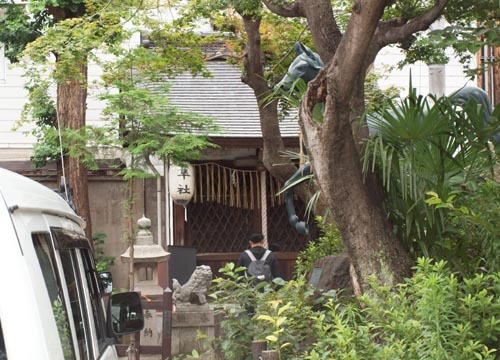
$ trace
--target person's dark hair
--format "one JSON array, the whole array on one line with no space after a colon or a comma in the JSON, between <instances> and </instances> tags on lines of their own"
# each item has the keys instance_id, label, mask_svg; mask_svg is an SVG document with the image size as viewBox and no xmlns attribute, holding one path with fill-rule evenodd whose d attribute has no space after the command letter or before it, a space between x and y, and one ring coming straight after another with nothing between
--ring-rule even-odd
<instances>
[{"instance_id":1,"label":"person's dark hair","mask_svg":"<svg viewBox=\"0 0 500 360\"><path fill-rule=\"evenodd\" d=\"M248 240L255 244L256 243L258 243L262 241L264 237L263 236L261 233L253 233L249 235Z\"/></svg>"}]
</instances>

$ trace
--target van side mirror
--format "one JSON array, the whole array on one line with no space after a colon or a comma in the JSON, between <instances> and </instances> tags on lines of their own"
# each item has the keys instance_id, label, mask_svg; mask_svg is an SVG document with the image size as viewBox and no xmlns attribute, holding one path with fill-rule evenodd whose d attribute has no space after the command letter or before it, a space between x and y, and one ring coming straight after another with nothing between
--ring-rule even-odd
<instances>
[{"instance_id":1,"label":"van side mirror","mask_svg":"<svg viewBox=\"0 0 500 360\"><path fill-rule=\"evenodd\" d=\"M125 292L111 295L109 306L108 323L110 327L115 335L124 335L134 333L142 330L144 326L144 321L143 312L140 295L136 292Z\"/></svg>"},{"instance_id":2,"label":"van side mirror","mask_svg":"<svg viewBox=\"0 0 500 360\"><path fill-rule=\"evenodd\" d=\"M98 275L100 283L100 287L102 292L107 295L112 293L113 287L112 275L111 272L100 272Z\"/></svg>"}]
</instances>

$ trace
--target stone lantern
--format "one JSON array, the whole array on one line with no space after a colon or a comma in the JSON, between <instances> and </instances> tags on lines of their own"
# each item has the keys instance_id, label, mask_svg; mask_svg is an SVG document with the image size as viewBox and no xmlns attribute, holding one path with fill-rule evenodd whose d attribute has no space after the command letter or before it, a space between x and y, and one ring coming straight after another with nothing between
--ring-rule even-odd
<instances>
[{"instance_id":1,"label":"stone lantern","mask_svg":"<svg viewBox=\"0 0 500 360\"><path fill-rule=\"evenodd\" d=\"M144 216L137 221L139 228L134 246L134 290L140 291L143 296L149 300L145 304L143 301L144 317L144 328L140 334L140 342L141 346L151 346L161 348L164 341L163 336L163 318L166 304L163 304L163 311L147 306L148 302L156 302L164 297L164 289L159 285L158 274L158 263L169 260L170 253L166 252L161 245L154 243L152 234L150 230L152 221ZM130 262L130 246L121 256L123 262Z\"/></svg>"},{"instance_id":2,"label":"stone lantern","mask_svg":"<svg viewBox=\"0 0 500 360\"><path fill-rule=\"evenodd\" d=\"M152 234L150 230L152 221L144 216L137 221L139 228L134 246L134 279L135 289L146 295L163 295L163 290L158 281L158 263L168 260L170 253L166 252L161 245L154 243ZM130 262L130 246L121 256L123 262Z\"/></svg>"}]
</instances>

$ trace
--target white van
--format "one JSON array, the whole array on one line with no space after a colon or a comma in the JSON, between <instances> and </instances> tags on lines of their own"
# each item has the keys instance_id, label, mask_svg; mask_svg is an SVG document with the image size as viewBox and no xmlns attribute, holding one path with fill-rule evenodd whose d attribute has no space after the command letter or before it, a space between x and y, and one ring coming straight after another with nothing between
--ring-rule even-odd
<instances>
[{"instance_id":1,"label":"white van","mask_svg":"<svg viewBox=\"0 0 500 360\"><path fill-rule=\"evenodd\" d=\"M69 359L83 360L92 359L117 359L114 337L139 331L143 328L143 317L139 294L134 292L110 295L108 312L103 311L103 285L95 269L91 248L82 228L84 224L60 195L44 186L20 175L0 168L0 360Z\"/></svg>"}]
</instances>

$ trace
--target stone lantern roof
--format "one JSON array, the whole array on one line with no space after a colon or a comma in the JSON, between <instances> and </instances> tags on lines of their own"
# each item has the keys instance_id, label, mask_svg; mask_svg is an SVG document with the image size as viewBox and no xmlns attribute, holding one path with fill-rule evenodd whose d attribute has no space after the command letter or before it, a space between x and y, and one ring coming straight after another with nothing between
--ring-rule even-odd
<instances>
[{"instance_id":1,"label":"stone lantern roof","mask_svg":"<svg viewBox=\"0 0 500 360\"><path fill-rule=\"evenodd\" d=\"M134 263L146 263L166 261L171 253L166 252L161 245L154 243L152 234L150 230L151 226L151 220L143 215L137 222L139 229L135 243L133 247L134 251ZM130 245L125 252L121 256L123 262L130 262Z\"/></svg>"}]
</instances>

